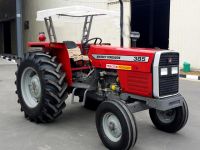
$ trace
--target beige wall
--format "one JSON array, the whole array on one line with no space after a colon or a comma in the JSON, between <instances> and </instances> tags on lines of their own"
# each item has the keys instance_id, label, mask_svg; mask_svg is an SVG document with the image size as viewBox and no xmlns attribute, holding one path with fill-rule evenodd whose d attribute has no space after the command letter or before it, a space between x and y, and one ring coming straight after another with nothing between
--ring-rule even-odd
<instances>
[{"instance_id":1,"label":"beige wall","mask_svg":"<svg viewBox=\"0 0 200 150\"><path fill-rule=\"evenodd\" d=\"M185 0L171 0L171 14L170 27L170 31L169 48L172 49L177 50L180 52L181 56L181 62L182 64L185 60L186 61L190 63L194 69L200 69L200 45L199 47L200 39L200 0L191 0L193 1Z\"/></svg>"},{"instance_id":2,"label":"beige wall","mask_svg":"<svg viewBox=\"0 0 200 150\"><path fill-rule=\"evenodd\" d=\"M72 0L36 0L32 1L28 0L24 0L24 21L27 20L30 22L30 29L25 31L24 30L25 39L25 43L29 41L36 41L39 32L44 31L46 32L44 22L36 22L36 12L39 10L66 6L71 5L84 5L97 8L120 11L119 10L119 4L109 5L107 4L112 0L86 0L81 0L77 3ZM114 45L119 46L120 44L120 28L113 24L111 20L104 20L100 21L94 21L91 32L91 38L94 37L102 37L104 41L105 42L109 42L113 44ZM78 42L80 42L82 33L83 24L79 24L69 23L64 26L63 26L55 24L55 28L57 35L58 41L71 40ZM128 36L129 30L129 26L127 22L129 21L130 8L129 3L125 3L126 8L125 9L125 15L126 13L125 20L125 34L124 32L126 46L129 46L129 34Z\"/></svg>"}]
</instances>

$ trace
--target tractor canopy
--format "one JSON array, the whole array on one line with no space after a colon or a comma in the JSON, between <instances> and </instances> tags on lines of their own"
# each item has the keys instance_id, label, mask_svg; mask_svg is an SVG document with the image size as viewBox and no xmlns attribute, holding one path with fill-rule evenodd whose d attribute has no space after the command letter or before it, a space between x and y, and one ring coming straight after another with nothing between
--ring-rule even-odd
<instances>
[{"instance_id":1,"label":"tractor canopy","mask_svg":"<svg viewBox=\"0 0 200 150\"><path fill-rule=\"evenodd\" d=\"M100 20L100 19L104 20L109 18L117 27L118 28L120 28L119 17L120 19L120 13L118 12L105 10L103 9L97 9L92 7L82 6L66 6L68 7L63 7L50 9L39 11L37 13L37 21L45 21L46 26L50 41L51 42L57 42L57 39L56 34L54 28L53 22L65 22L80 23L84 23L83 27L83 31L81 43L83 44L87 42L89 39L91 27L93 22L94 18Z\"/></svg>"},{"instance_id":2,"label":"tractor canopy","mask_svg":"<svg viewBox=\"0 0 200 150\"><path fill-rule=\"evenodd\" d=\"M46 18L52 17L52 20L55 21L73 22L84 22L84 18L88 16L99 16L95 18L98 19L102 19L109 18L114 20L118 20L119 22L120 13L115 11L110 11L102 9L92 8L94 7L80 6L68 6L64 7L56 8L51 9L43 10L37 12L37 21L44 21L45 17Z\"/></svg>"}]
</instances>

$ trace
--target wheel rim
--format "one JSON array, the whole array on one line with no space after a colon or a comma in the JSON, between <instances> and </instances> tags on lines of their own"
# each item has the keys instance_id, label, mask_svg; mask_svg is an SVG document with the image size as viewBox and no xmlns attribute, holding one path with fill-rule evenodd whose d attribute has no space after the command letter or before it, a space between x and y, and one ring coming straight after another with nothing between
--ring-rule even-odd
<instances>
[{"instance_id":1,"label":"wheel rim","mask_svg":"<svg viewBox=\"0 0 200 150\"><path fill-rule=\"evenodd\" d=\"M164 111L156 110L156 113L159 119L162 123L168 124L173 122L176 116L176 110L175 109L171 109L171 110Z\"/></svg>"},{"instance_id":2,"label":"wheel rim","mask_svg":"<svg viewBox=\"0 0 200 150\"><path fill-rule=\"evenodd\" d=\"M33 108L35 108L39 103L41 99L42 88L41 87L40 79L37 73L34 68L29 67L24 70L24 71L21 78L21 90L24 101L28 107Z\"/></svg>"},{"instance_id":3,"label":"wheel rim","mask_svg":"<svg viewBox=\"0 0 200 150\"><path fill-rule=\"evenodd\" d=\"M119 120L114 114L110 113L106 113L103 117L103 128L104 132L109 139L114 142L118 142L121 139L122 135L122 128Z\"/></svg>"}]
</instances>

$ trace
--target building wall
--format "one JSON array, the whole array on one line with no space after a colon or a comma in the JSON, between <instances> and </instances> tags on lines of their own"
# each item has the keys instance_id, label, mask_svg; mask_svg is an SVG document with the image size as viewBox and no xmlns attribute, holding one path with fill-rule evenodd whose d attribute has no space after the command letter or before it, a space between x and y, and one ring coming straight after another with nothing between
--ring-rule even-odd
<instances>
[{"instance_id":1,"label":"building wall","mask_svg":"<svg viewBox=\"0 0 200 150\"><path fill-rule=\"evenodd\" d=\"M38 10L42 10L51 8L62 7L72 5L82 5L103 9L114 10L119 11L119 4L117 3L107 4L110 2L116 1L114 0L79 0L79 2L72 0L36 0L32 1L28 0L24 0L24 21L29 21L30 28L29 29L24 31L25 39L25 44L29 41L37 41L37 37L39 32L44 31L46 32L44 22L36 22L36 13ZM91 31L91 38L94 37L102 37L104 41L105 42L109 42L113 44L114 45L119 46L120 44L120 29L118 25L118 27L110 20L103 20L101 21L94 21ZM55 28L57 35L58 41L63 42L61 41L72 40L76 42L80 42L82 33L83 24L65 23L67 24L55 24ZM125 3L125 15L126 13L125 22L125 34L124 32L126 46L129 46L129 24L130 12L130 8L129 3ZM27 46L24 47L27 49Z\"/></svg>"},{"instance_id":2,"label":"building wall","mask_svg":"<svg viewBox=\"0 0 200 150\"><path fill-rule=\"evenodd\" d=\"M192 67L195 69L200 69L200 61L199 57L200 53L200 45L199 47L200 39L200 18L199 20L200 14L200 1L198 0L191 0L193 1L185 0L171 0L171 10L170 31L169 48L172 49L177 50L180 52L181 56L181 63L182 65L184 61L191 63Z\"/></svg>"},{"instance_id":3,"label":"building wall","mask_svg":"<svg viewBox=\"0 0 200 150\"><path fill-rule=\"evenodd\" d=\"M16 8L15 1L16 0L0 0L0 21L7 20L9 20L15 18L16 14L15 16L16 12L15 14L16 11L15 6Z\"/></svg>"}]
</instances>

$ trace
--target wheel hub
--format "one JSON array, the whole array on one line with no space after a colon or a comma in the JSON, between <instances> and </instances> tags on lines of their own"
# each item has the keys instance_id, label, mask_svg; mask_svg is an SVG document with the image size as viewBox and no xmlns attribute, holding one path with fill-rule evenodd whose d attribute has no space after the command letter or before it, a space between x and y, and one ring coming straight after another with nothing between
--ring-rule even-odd
<instances>
[{"instance_id":1,"label":"wheel hub","mask_svg":"<svg viewBox=\"0 0 200 150\"><path fill-rule=\"evenodd\" d=\"M24 71L21 78L21 90L23 98L27 106L31 108L35 108L39 103L41 98L42 93L42 89L39 76L38 75L35 69L29 67L24 70Z\"/></svg>"},{"instance_id":2,"label":"wheel hub","mask_svg":"<svg viewBox=\"0 0 200 150\"><path fill-rule=\"evenodd\" d=\"M31 94L31 95L37 99L40 98L41 94L41 87L39 77L36 75L32 77L30 86L29 86Z\"/></svg>"},{"instance_id":3,"label":"wheel hub","mask_svg":"<svg viewBox=\"0 0 200 150\"><path fill-rule=\"evenodd\" d=\"M114 123L112 122L110 122L109 125L109 129L112 131L114 131L116 128Z\"/></svg>"},{"instance_id":4,"label":"wheel hub","mask_svg":"<svg viewBox=\"0 0 200 150\"><path fill-rule=\"evenodd\" d=\"M103 120L103 128L106 135L110 140L114 142L118 142L121 138L122 134L122 128L119 120L115 115L111 113L108 113L104 115Z\"/></svg>"},{"instance_id":5,"label":"wheel hub","mask_svg":"<svg viewBox=\"0 0 200 150\"><path fill-rule=\"evenodd\" d=\"M162 111L156 110L157 115L160 121L162 121L164 123L168 124L174 121L175 117L176 117L176 113L175 109L170 109L172 110Z\"/></svg>"}]
</instances>

